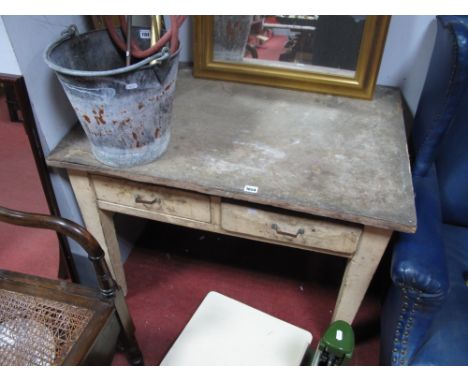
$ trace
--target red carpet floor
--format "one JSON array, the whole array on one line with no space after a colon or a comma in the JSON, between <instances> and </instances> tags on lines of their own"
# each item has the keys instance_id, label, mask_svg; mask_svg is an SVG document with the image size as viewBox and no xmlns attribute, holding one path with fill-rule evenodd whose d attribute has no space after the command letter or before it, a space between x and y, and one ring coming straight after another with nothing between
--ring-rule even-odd
<instances>
[{"instance_id":1,"label":"red carpet floor","mask_svg":"<svg viewBox=\"0 0 468 382\"><path fill-rule=\"evenodd\" d=\"M129 290L127 300L137 328L137 336L147 365L158 365L205 295L212 290L222 293L312 332L315 346L330 320L345 262L338 258L197 231L151 222L147 226L125 266ZM8 122L5 104L0 101L0 205L36 212L47 212L47 208L28 143L21 124ZM0 267L56 278L58 265L58 244L54 234L47 231L19 228L0 223ZM377 365L379 354L379 328L380 298L385 282L386 269L384 264L370 289L354 324L357 345L352 363L356 365ZM113 365L127 365L124 355L116 354Z\"/></svg>"}]
</instances>

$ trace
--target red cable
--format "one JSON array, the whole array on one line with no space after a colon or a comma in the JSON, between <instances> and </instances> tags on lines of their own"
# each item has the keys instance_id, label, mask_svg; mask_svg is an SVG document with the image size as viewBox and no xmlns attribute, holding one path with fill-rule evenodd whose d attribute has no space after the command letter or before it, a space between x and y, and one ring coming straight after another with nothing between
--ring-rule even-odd
<instances>
[{"instance_id":1,"label":"red cable","mask_svg":"<svg viewBox=\"0 0 468 382\"><path fill-rule=\"evenodd\" d=\"M177 51L178 43L179 43L178 38L178 30L179 28L177 24L177 18L172 16L171 15L170 21L171 19L171 34L172 32L170 43L170 53L173 54Z\"/></svg>"},{"instance_id":2,"label":"red cable","mask_svg":"<svg viewBox=\"0 0 468 382\"><path fill-rule=\"evenodd\" d=\"M133 57L143 59L150 56L158 51L170 40L170 50L172 55L177 50L178 44L178 31L185 20L187 16L170 16L171 22L171 27L156 43L156 44L145 50L141 50L137 44L132 39L131 43L132 51L131 53ZM112 22L112 16L103 16L104 23L112 40L122 51L126 51L126 42L117 34ZM120 16L121 27L124 35L126 38L126 33L127 23L124 16Z\"/></svg>"}]
</instances>

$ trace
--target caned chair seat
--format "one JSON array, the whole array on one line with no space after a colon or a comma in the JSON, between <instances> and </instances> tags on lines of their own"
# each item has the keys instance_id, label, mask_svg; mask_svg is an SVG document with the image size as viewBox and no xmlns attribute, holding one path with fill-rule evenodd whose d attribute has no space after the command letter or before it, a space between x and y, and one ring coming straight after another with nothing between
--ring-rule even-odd
<instances>
[{"instance_id":1,"label":"caned chair seat","mask_svg":"<svg viewBox=\"0 0 468 382\"><path fill-rule=\"evenodd\" d=\"M143 364L143 358L134 334L135 328L127 307L122 290L113 279L104 258L104 253L95 239L82 227L70 221L56 217L15 211L0 207L0 221L18 225L55 230L74 239L87 251L95 270L99 288L90 288L63 280L53 280L0 269L0 365L20 366L35 365L110 365L119 341L127 355L130 363L137 365Z\"/></svg>"},{"instance_id":2,"label":"caned chair seat","mask_svg":"<svg viewBox=\"0 0 468 382\"><path fill-rule=\"evenodd\" d=\"M71 365L83 363L96 363L92 360L94 347L104 340L110 341L107 345L107 360L100 359L104 364L111 361L116 344L119 328L113 304L100 298L99 293L92 289L71 284L67 282L50 280L7 271L0 271L0 365L5 366L42 365Z\"/></svg>"}]
</instances>

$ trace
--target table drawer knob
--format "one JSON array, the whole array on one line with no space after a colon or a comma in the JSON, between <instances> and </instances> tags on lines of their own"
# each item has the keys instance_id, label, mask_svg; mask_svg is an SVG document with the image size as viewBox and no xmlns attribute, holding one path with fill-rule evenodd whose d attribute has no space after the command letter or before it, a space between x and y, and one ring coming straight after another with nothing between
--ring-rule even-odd
<instances>
[{"instance_id":1,"label":"table drawer knob","mask_svg":"<svg viewBox=\"0 0 468 382\"><path fill-rule=\"evenodd\" d=\"M289 232L280 228L276 223L273 223L271 226L272 229L278 234L287 236L292 237L299 237L297 236L302 235L306 232L305 231L303 228L299 228L296 233L292 232Z\"/></svg>"},{"instance_id":2,"label":"table drawer knob","mask_svg":"<svg viewBox=\"0 0 468 382\"><path fill-rule=\"evenodd\" d=\"M151 205L157 203L157 204L161 204L161 199L157 197L156 197L151 200L146 200L139 195L137 195L135 199L135 203L147 204Z\"/></svg>"}]
</instances>

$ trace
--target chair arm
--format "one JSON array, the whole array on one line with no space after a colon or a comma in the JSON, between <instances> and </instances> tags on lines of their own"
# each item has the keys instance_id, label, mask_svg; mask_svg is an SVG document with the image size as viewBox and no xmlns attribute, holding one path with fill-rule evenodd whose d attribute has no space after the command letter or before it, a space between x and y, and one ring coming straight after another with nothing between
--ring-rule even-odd
<instances>
[{"instance_id":1,"label":"chair arm","mask_svg":"<svg viewBox=\"0 0 468 382\"><path fill-rule=\"evenodd\" d=\"M416 198L417 223L418 227L416 234L400 234L394 247L391 272L392 279L395 284L418 292L424 300L435 300L444 299L448 289L448 275L442 235L442 219L436 172L434 166L425 177L415 177L414 182L414 187Z\"/></svg>"},{"instance_id":2,"label":"chair arm","mask_svg":"<svg viewBox=\"0 0 468 382\"><path fill-rule=\"evenodd\" d=\"M107 264L104 258L104 252L94 237L83 227L69 220L59 217L40 214L36 214L23 212L0 207L0 221L16 225L53 230L69 237L73 239L85 249L88 254L88 258L93 264L99 286L102 294L106 297L114 297L116 290L116 284L112 277Z\"/></svg>"},{"instance_id":3,"label":"chair arm","mask_svg":"<svg viewBox=\"0 0 468 382\"><path fill-rule=\"evenodd\" d=\"M416 234L400 234L394 247L391 271L391 277L393 282L382 313L382 340L381 359L384 364L408 364L422 343L436 313L445 300L449 286L448 272L447 267L442 236L442 224L437 179L434 167L429 172L425 177L415 177L414 182L418 226Z\"/></svg>"}]
</instances>

